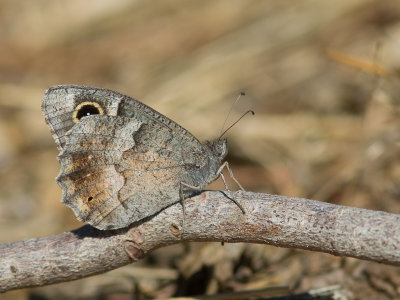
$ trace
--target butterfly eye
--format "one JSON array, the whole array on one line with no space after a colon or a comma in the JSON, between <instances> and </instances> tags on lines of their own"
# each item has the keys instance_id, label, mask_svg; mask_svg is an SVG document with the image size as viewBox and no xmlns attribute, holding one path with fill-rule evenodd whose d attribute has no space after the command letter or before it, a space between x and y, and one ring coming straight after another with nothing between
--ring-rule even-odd
<instances>
[{"instance_id":1,"label":"butterfly eye","mask_svg":"<svg viewBox=\"0 0 400 300\"><path fill-rule=\"evenodd\" d=\"M76 106L76 107L73 114L73 122L78 123L81 118L84 117L98 114L101 115L104 113L102 107L96 102L83 102Z\"/></svg>"}]
</instances>

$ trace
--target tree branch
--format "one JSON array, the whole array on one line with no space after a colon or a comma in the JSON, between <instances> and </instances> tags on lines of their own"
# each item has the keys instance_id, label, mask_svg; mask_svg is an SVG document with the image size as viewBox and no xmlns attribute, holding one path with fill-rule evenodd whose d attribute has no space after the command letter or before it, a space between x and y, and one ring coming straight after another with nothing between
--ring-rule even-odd
<instances>
[{"instance_id":1,"label":"tree branch","mask_svg":"<svg viewBox=\"0 0 400 300\"><path fill-rule=\"evenodd\" d=\"M141 259L157 248L184 241L213 241L259 243L291 248L297 248L324 252L339 256L347 256L400 266L400 215L363 209L341 206L305 199L247 192L237 192L233 193L213 191L185 200L186 213L184 230L182 230L183 218L181 205L173 205L153 217L132 226L127 229L115 231L101 231L89 226L85 226L73 231L52 236L9 243L0 245L0 292L21 288L45 285L77 279L109 271L127 264ZM238 201L246 211L245 215L224 193Z\"/></svg>"}]
</instances>

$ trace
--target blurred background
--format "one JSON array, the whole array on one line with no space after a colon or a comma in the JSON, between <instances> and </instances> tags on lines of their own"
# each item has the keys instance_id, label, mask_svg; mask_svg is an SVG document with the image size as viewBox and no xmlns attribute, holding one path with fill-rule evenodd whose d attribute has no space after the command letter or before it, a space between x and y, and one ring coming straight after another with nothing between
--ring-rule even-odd
<instances>
[{"instance_id":1,"label":"blurred background","mask_svg":"<svg viewBox=\"0 0 400 300\"><path fill-rule=\"evenodd\" d=\"M101 0L37 1L1 0L0 9L0 240L6 242L55 234L81 226L71 211L60 203L61 191L54 180L59 170L56 148L41 112L41 95L50 86L61 84L77 84L110 88L138 99L174 120L202 140L216 138L232 103L241 90L247 93L235 107L228 123L250 109L257 115L246 117L227 134L230 153L228 159L237 178L247 190L308 198L343 205L400 213L400 88L398 75L400 68L400 2L388 0L371 1L351 0L212 1L176 0L153 1ZM143 299L237 291L286 285L297 293L339 284L353 299L400 299L400 268L348 258L342 258L320 253L262 245L198 243L177 245L158 250L145 260L105 274L73 282L3 294L0 299ZM223 185L218 181L211 188L222 189Z\"/></svg>"}]
</instances>

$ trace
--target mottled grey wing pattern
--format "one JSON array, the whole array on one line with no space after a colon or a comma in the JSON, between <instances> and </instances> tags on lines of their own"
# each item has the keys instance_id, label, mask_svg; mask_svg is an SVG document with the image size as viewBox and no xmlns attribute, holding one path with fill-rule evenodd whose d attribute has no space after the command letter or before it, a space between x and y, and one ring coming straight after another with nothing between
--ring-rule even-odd
<instances>
[{"instance_id":1,"label":"mottled grey wing pattern","mask_svg":"<svg viewBox=\"0 0 400 300\"><path fill-rule=\"evenodd\" d=\"M65 144L65 135L76 123L73 119L73 114L77 106L82 103L90 101L96 101L102 105L104 115L117 116L119 103L124 96L122 95L108 90L78 86L68 85L64 86L57 86L49 88L45 93L42 104L42 108L45 118L45 120L50 129L57 146L60 152Z\"/></svg>"},{"instance_id":2,"label":"mottled grey wing pattern","mask_svg":"<svg viewBox=\"0 0 400 300\"><path fill-rule=\"evenodd\" d=\"M161 145L150 143L150 147L145 147L149 139L139 144L134 140L144 134L145 130L141 122L124 117L100 116L93 116L89 118L83 118L66 136L66 142L64 150L59 157L61 168L57 181L63 189L63 203L72 208L79 220L88 222L99 229L112 229L126 226L147 216L154 214L162 208L179 201L179 186L185 166L175 155Z\"/></svg>"},{"instance_id":3,"label":"mottled grey wing pattern","mask_svg":"<svg viewBox=\"0 0 400 300\"><path fill-rule=\"evenodd\" d=\"M151 215L180 200L179 190L181 182L202 188L216 178L216 170L226 154L226 142L218 141L213 143L201 144L194 136L174 122L140 102L131 98L109 90L76 86L60 86L49 89L45 94L43 105L44 114L60 152L59 157L61 168L57 181L63 190L62 202L72 208L79 220L87 222L100 229L113 229L122 228Z\"/></svg>"}]
</instances>

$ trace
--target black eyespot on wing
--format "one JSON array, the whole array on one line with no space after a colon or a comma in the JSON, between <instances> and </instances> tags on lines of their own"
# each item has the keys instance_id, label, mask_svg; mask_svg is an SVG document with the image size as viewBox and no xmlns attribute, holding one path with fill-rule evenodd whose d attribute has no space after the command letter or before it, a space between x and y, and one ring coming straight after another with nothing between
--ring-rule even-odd
<instances>
[{"instance_id":1,"label":"black eyespot on wing","mask_svg":"<svg viewBox=\"0 0 400 300\"><path fill-rule=\"evenodd\" d=\"M83 117L86 116L94 115L96 114L100 114L100 112L98 108L92 105L84 105L84 106L80 108L77 112L76 118L79 120Z\"/></svg>"},{"instance_id":2,"label":"black eyespot on wing","mask_svg":"<svg viewBox=\"0 0 400 300\"><path fill-rule=\"evenodd\" d=\"M103 115L104 113L103 109L97 102L93 102L88 101L80 103L78 106L77 105L73 113L73 122L78 123L81 118L84 117L99 114L99 115Z\"/></svg>"}]
</instances>

